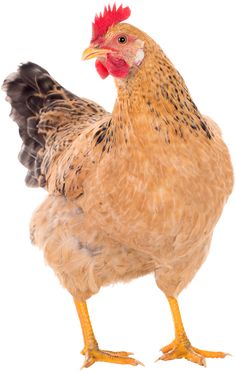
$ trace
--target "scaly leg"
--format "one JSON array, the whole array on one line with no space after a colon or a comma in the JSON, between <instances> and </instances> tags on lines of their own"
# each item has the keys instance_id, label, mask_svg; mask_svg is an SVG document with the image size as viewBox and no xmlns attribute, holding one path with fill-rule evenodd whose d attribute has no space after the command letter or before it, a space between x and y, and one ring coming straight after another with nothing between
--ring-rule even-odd
<instances>
[{"instance_id":1,"label":"scaly leg","mask_svg":"<svg viewBox=\"0 0 236 371\"><path fill-rule=\"evenodd\" d=\"M93 331L89 316L87 307L86 302L78 302L75 298L74 300L81 325L84 341L84 347L81 353L85 355L85 359L84 363L82 367L88 367L98 361L103 362L107 362L121 364L127 364L136 366L137 365L143 365L142 363L134 359L129 357L132 353L121 351L123 352L115 352L104 350L100 350Z\"/></svg>"},{"instance_id":2,"label":"scaly leg","mask_svg":"<svg viewBox=\"0 0 236 371\"><path fill-rule=\"evenodd\" d=\"M161 349L163 355L159 359L167 361L167 360L171 360L179 358L184 358L188 360L198 364L204 366L206 365L205 358L223 358L228 354L226 353L201 350L192 346L187 336L183 325L181 316L177 300L173 297L167 297L169 302L172 313L175 329L175 340L171 343Z\"/></svg>"}]
</instances>

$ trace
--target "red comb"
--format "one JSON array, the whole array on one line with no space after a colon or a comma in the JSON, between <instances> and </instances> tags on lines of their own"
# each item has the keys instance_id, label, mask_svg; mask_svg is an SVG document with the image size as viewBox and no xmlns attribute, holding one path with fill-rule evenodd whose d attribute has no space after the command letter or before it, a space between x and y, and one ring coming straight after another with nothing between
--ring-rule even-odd
<instances>
[{"instance_id":1,"label":"red comb","mask_svg":"<svg viewBox=\"0 0 236 371\"><path fill-rule=\"evenodd\" d=\"M104 7L104 14L100 13L100 16L96 15L94 21L92 25L92 38L91 42L95 41L106 33L109 27L125 20L130 16L131 12L130 8L128 7L123 8L122 4L119 8L116 9L116 4L114 4L112 9L109 4L108 7Z\"/></svg>"}]
</instances>

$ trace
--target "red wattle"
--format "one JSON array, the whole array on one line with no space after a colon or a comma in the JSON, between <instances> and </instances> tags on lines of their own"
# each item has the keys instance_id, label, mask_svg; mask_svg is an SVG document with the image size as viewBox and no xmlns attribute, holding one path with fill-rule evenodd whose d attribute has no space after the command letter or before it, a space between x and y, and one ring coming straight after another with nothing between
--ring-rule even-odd
<instances>
[{"instance_id":1,"label":"red wattle","mask_svg":"<svg viewBox=\"0 0 236 371\"><path fill-rule=\"evenodd\" d=\"M126 78L129 73L130 67L124 59L117 57L113 56L112 54L108 54L107 57L106 63L106 67L108 71L113 77L118 78Z\"/></svg>"},{"instance_id":2,"label":"red wattle","mask_svg":"<svg viewBox=\"0 0 236 371\"><path fill-rule=\"evenodd\" d=\"M98 59L97 59L95 63L95 66L97 71L102 79L105 79L109 74L109 73L105 65Z\"/></svg>"}]
</instances>

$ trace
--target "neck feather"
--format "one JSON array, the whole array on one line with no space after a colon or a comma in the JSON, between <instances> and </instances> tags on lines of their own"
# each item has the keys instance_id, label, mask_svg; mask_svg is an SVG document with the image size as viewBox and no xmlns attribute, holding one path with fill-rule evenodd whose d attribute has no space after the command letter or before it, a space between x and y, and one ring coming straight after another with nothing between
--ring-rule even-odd
<instances>
[{"instance_id":1,"label":"neck feather","mask_svg":"<svg viewBox=\"0 0 236 371\"><path fill-rule=\"evenodd\" d=\"M172 137L186 138L190 136L205 136L208 140L212 138L212 134L205 121L192 100L184 81L181 76L157 44L151 39L147 37L144 50L145 56L142 64L138 67L132 70L128 77L123 80L116 79L118 94L117 100L112 115L112 121L117 128L124 127L128 128L134 133L136 137L142 134L142 138L148 137L152 137L157 135L167 143L171 142Z\"/></svg>"}]
</instances>

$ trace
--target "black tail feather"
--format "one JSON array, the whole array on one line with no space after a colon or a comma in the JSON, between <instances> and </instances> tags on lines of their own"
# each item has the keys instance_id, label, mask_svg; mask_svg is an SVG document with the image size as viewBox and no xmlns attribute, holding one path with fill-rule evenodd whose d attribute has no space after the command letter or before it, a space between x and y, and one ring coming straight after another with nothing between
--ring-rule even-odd
<instances>
[{"instance_id":1,"label":"black tail feather","mask_svg":"<svg viewBox=\"0 0 236 371\"><path fill-rule=\"evenodd\" d=\"M49 74L46 70L34 63L30 62L21 65L16 73L10 75L3 83L3 90L5 90L7 95L7 99L10 103L12 107L11 116L18 125L19 127L19 133L23 142L19 157L20 162L28 169L28 173L26 177L26 184L30 186L45 186L45 180L44 176L41 172L42 153L45 145L45 139L43 135L38 132L38 125L40 117L40 112L46 102L48 95L61 87Z\"/></svg>"}]
</instances>

